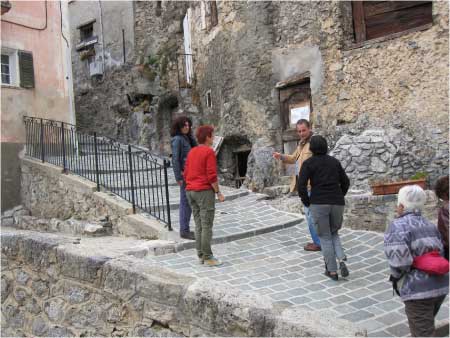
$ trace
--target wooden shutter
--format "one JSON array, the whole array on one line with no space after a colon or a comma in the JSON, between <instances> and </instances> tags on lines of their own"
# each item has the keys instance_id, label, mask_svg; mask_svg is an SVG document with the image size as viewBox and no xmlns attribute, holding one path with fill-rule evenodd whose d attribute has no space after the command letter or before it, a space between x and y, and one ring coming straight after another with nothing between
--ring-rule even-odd
<instances>
[{"instance_id":1,"label":"wooden shutter","mask_svg":"<svg viewBox=\"0 0 450 338\"><path fill-rule=\"evenodd\" d=\"M35 86L34 73L33 61L33 57L31 52L20 51L18 52L19 64L20 82L20 86L26 88L34 88Z\"/></svg>"},{"instance_id":2,"label":"wooden shutter","mask_svg":"<svg viewBox=\"0 0 450 338\"><path fill-rule=\"evenodd\" d=\"M355 38L356 42L373 39L392 34L408 30L417 27L432 23L432 1L354 1L352 3Z\"/></svg>"}]
</instances>

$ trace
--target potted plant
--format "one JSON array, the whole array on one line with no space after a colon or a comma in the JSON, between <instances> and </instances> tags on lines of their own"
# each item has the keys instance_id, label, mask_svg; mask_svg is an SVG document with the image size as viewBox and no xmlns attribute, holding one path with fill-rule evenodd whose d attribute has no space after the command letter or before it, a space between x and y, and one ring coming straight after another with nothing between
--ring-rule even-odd
<instances>
[{"instance_id":1,"label":"potted plant","mask_svg":"<svg viewBox=\"0 0 450 338\"><path fill-rule=\"evenodd\" d=\"M409 179L408 180L392 181L391 179L385 178L370 180L369 182L373 192L373 195L380 195L397 194L399 190L403 187L407 185L411 185L415 184L418 185L424 189L426 188L426 180L427 174L423 172L418 172Z\"/></svg>"}]
</instances>

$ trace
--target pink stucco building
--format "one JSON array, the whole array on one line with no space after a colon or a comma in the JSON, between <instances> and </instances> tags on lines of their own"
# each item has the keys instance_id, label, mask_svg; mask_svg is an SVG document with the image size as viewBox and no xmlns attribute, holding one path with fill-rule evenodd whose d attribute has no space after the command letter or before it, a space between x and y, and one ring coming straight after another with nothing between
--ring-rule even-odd
<instances>
[{"instance_id":1,"label":"pink stucco building","mask_svg":"<svg viewBox=\"0 0 450 338\"><path fill-rule=\"evenodd\" d=\"M3 211L20 203L20 167L19 154L23 150L25 138L25 131L23 121L23 116L33 116L73 123L75 122L72 100L72 77L71 73L69 27L67 17L67 2L51 1L2 1L1 30L1 165L2 172L1 205Z\"/></svg>"}]
</instances>

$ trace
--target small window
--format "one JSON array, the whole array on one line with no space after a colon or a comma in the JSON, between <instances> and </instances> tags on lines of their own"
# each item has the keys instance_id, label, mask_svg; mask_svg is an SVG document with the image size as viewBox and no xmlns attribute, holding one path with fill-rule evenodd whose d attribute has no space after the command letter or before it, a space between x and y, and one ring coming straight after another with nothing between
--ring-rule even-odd
<instances>
[{"instance_id":1,"label":"small window","mask_svg":"<svg viewBox=\"0 0 450 338\"><path fill-rule=\"evenodd\" d=\"M211 90L209 90L206 94L206 106L210 108L212 108L211 92Z\"/></svg>"},{"instance_id":2,"label":"small window","mask_svg":"<svg viewBox=\"0 0 450 338\"><path fill-rule=\"evenodd\" d=\"M162 1L156 1L156 5L155 14L157 17L161 16L162 12Z\"/></svg>"},{"instance_id":3,"label":"small window","mask_svg":"<svg viewBox=\"0 0 450 338\"><path fill-rule=\"evenodd\" d=\"M17 50L10 49L6 48L2 48L1 55L1 84L4 85L15 86L19 86L19 77L18 58L18 54Z\"/></svg>"},{"instance_id":4,"label":"small window","mask_svg":"<svg viewBox=\"0 0 450 338\"><path fill-rule=\"evenodd\" d=\"M11 79L10 60L10 55L2 54L1 55L1 78L2 84L5 84L10 85L11 83Z\"/></svg>"},{"instance_id":5,"label":"small window","mask_svg":"<svg viewBox=\"0 0 450 338\"><path fill-rule=\"evenodd\" d=\"M78 29L80 29L80 41L88 41L92 39L94 35L93 24L94 23L89 23L89 24L82 26Z\"/></svg>"},{"instance_id":6,"label":"small window","mask_svg":"<svg viewBox=\"0 0 450 338\"><path fill-rule=\"evenodd\" d=\"M353 19L355 38L356 43L381 37L419 27L432 23L432 1L352 1Z\"/></svg>"},{"instance_id":7,"label":"small window","mask_svg":"<svg viewBox=\"0 0 450 338\"><path fill-rule=\"evenodd\" d=\"M25 88L34 88L35 84L34 73L33 56L31 52L23 51L19 51L7 48L2 48L1 59L1 81L2 85L19 86Z\"/></svg>"}]
</instances>

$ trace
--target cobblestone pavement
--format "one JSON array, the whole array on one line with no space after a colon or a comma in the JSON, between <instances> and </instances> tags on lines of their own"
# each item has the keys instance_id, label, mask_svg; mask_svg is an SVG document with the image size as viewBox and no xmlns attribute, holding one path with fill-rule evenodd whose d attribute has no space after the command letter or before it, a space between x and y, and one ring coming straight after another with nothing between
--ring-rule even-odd
<instances>
[{"instance_id":1,"label":"cobblestone pavement","mask_svg":"<svg viewBox=\"0 0 450 338\"><path fill-rule=\"evenodd\" d=\"M227 243L213 246L214 254L224 262L223 266L212 268L199 264L194 249L182 251L176 254L146 258L154 264L162 265L178 272L222 282L228 285L242 290L266 295L275 301L290 306L301 306L312 310L327 309L333 311L337 317L356 322L366 328L370 336L401 336L410 335L403 304L397 296L393 296L391 286L388 281L389 271L383 251L383 237L380 233L342 229L341 238L348 257L349 277L335 282L323 275L324 270L321 252L305 252L302 247L309 239L308 229L302 224L293 227ZM449 304L447 298L436 318L438 322L448 318L449 312Z\"/></svg>"},{"instance_id":2,"label":"cobblestone pavement","mask_svg":"<svg viewBox=\"0 0 450 338\"><path fill-rule=\"evenodd\" d=\"M278 210L269 205L266 200L260 200L266 196L259 194L252 193L233 199L229 199L222 203L216 203L216 208L214 224L214 243L221 243L249 237L276 230L293 226L303 221L303 216ZM174 231L179 232L179 210L174 210L171 214ZM240 191L236 189L221 187L227 197L232 196L232 192ZM183 241L182 248L192 248L196 244L192 241ZM191 218L190 226L193 231L195 224L193 218Z\"/></svg>"}]
</instances>

